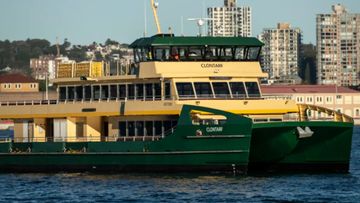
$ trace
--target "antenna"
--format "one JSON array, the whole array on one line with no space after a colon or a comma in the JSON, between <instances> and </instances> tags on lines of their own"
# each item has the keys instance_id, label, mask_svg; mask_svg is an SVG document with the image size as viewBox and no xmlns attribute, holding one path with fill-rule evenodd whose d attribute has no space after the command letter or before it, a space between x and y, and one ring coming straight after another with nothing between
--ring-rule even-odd
<instances>
[{"instance_id":1,"label":"antenna","mask_svg":"<svg viewBox=\"0 0 360 203\"><path fill-rule=\"evenodd\" d=\"M146 37L147 31L147 12L146 9L147 11L146 6L146 0L144 0L144 37Z\"/></svg>"},{"instance_id":2,"label":"antenna","mask_svg":"<svg viewBox=\"0 0 360 203\"><path fill-rule=\"evenodd\" d=\"M181 35L184 36L184 18L185 17L181 16Z\"/></svg>"},{"instance_id":3,"label":"antenna","mask_svg":"<svg viewBox=\"0 0 360 203\"><path fill-rule=\"evenodd\" d=\"M159 4L160 3L153 1L155 0L151 0L151 2L153 13L155 20L155 21L157 28L157 33L159 34L163 33L161 31L160 23L158 17L157 11Z\"/></svg>"},{"instance_id":4,"label":"antenna","mask_svg":"<svg viewBox=\"0 0 360 203\"><path fill-rule=\"evenodd\" d=\"M188 18L189 21L196 21L197 23L197 25L199 29L199 36L202 36L202 28L205 23L205 21L212 20L214 19L210 18L205 18L201 17L203 18Z\"/></svg>"},{"instance_id":5,"label":"antenna","mask_svg":"<svg viewBox=\"0 0 360 203\"><path fill-rule=\"evenodd\" d=\"M56 45L57 53L56 57L60 57L60 51L59 44L59 40L57 36L56 39Z\"/></svg>"}]
</instances>

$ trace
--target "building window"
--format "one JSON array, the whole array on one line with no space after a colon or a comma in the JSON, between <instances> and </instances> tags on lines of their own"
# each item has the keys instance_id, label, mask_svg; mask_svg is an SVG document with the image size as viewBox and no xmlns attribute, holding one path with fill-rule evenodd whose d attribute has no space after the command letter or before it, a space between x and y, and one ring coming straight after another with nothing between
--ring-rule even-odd
<instances>
[{"instance_id":1,"label":"building window","mask_svg":"<svg viewBox=\"0 0 360 203\"><path fill-rule=\"evenodd\" d=\"M358 117L360 116L360 109L356 109L355 112L355 116Z\"/></svg>"}]
</instances>

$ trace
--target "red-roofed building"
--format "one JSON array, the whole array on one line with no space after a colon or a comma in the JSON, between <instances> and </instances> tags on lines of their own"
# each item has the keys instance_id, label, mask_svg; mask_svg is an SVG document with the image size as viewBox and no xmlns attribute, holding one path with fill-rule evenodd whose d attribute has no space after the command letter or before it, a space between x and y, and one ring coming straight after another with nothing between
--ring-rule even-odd
<instances>
[{"instance_id":1,"label":"red-roofed building","mask_svg":"<svg viewBox=\"0 0 360 203\"><path fill-rule=\"evenodd\" d=\"M360 123L360 92L346 87L337 86L333 85L265 85L261 86L262 94L265 98L283 98L285 97L294 100L298 103L303 103L316 105L324 107L331 109L335 109L348 115L353 117L359 125ZM312 114L313 118L319 118L327 115L318 115Z\"/></svg>"},{"instance_id":2,"label":"red-roofed building","mask_svg":"<svg viewBox=\"0 0 360 203\"><path fill-rule=\"evenodd\" d=\"M19 73L10 73L12 74L8 74L0 75L0 93L4 93L23 92L39 92L39 85L37 81L32 78Z\"/></svg>"}]
</instances>

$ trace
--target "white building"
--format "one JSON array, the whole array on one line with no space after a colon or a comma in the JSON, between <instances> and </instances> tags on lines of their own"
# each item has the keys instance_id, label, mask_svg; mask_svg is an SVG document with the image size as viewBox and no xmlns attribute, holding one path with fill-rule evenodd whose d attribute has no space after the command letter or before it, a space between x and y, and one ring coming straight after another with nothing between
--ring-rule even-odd
<instances>
[{"instance_id":1,"label":"white building","mask_svg":"<svg viewBox=\"0 0 360 203\"><path fill-rule=\"evenodd\" d=\"M45 80L48 75L48 79L54 79L55 77L56 62L55 61L54 56L50 55L44 55L46 56L41 56L38 58L34 58L30 59L30 69L31 67L33 77L37 80Z\"/></svg>"},{"instance_id":2,"label":"white building","mask_svg":"<svg viewBox=\"0 0 360 203\"><path fill-rule=\"evenodd\" d=\"M318 14L316 19L317 25L317 84L335 84L345 86L355 86L360 85L360 18L360 14L354 14L348 13L344 6L339 4L332 6L333 13L329 14Z\"/></svg>"},{"instance_id":3,"label":"white building","mask_svg":"<svg viewBox=\"0 0 360 203\"><path fill-rule=\"evenodd\" d=\"M213 36L239 36L248 37L252 35L251 22L251 8L247 6L237 7L236 4L236 0L224 0L224 7L213 7L207 9L208 16L211 20L208 21L208 35Z\"/></svg>"},{"instance_id":4,"label":"white building","mask_svg":"<svg viewBox=\"0 0 360 203\"><path fill-rule=\"evenodd\" d=\"M301 39L301 30L298 28L291 28L290 23L278 23L276 28L265 28L259 38L265 45L262 50L262 66L264 70L269 73L269 77L270 81L287 81L286 83L290 83L288 81L294 81L292 83L297 83L299 80L299 66Z\"/></svg>"},{"instance_id":5,"label":"white building","mask_svg":"<svg viewBox=\"0 0 360 203\"><path fill-rule=\"evenodd\" d=\"M360 125L360 92L355 90L350 89L346 87L338 87L334 85L263 85L261 88L263 96L270 99L279 98L286 98L294 100L300 104L306 104L315 105L338 111L354 118L355 124ZM312 119L317 119L330 118L332 115L327 115L323 113L316 113L311 111L310 115Z\"/></svg>"}]
</instances>

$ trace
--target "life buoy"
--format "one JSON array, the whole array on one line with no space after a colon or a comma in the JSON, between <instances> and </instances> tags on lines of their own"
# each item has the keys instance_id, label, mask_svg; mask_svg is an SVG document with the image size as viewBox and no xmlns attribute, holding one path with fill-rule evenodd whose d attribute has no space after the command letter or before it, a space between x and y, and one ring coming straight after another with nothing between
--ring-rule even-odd
<instances>
[{"instance_id":1,"label":"life buoy","mask_svg":"<svg viewBox=\"0 0 360 203\"><path fill-rule=\"evenodd\" d=\"M202 136L203 134L201 130L197 130L196 132L196 136Z\"/></svg>"}]
</instances>

